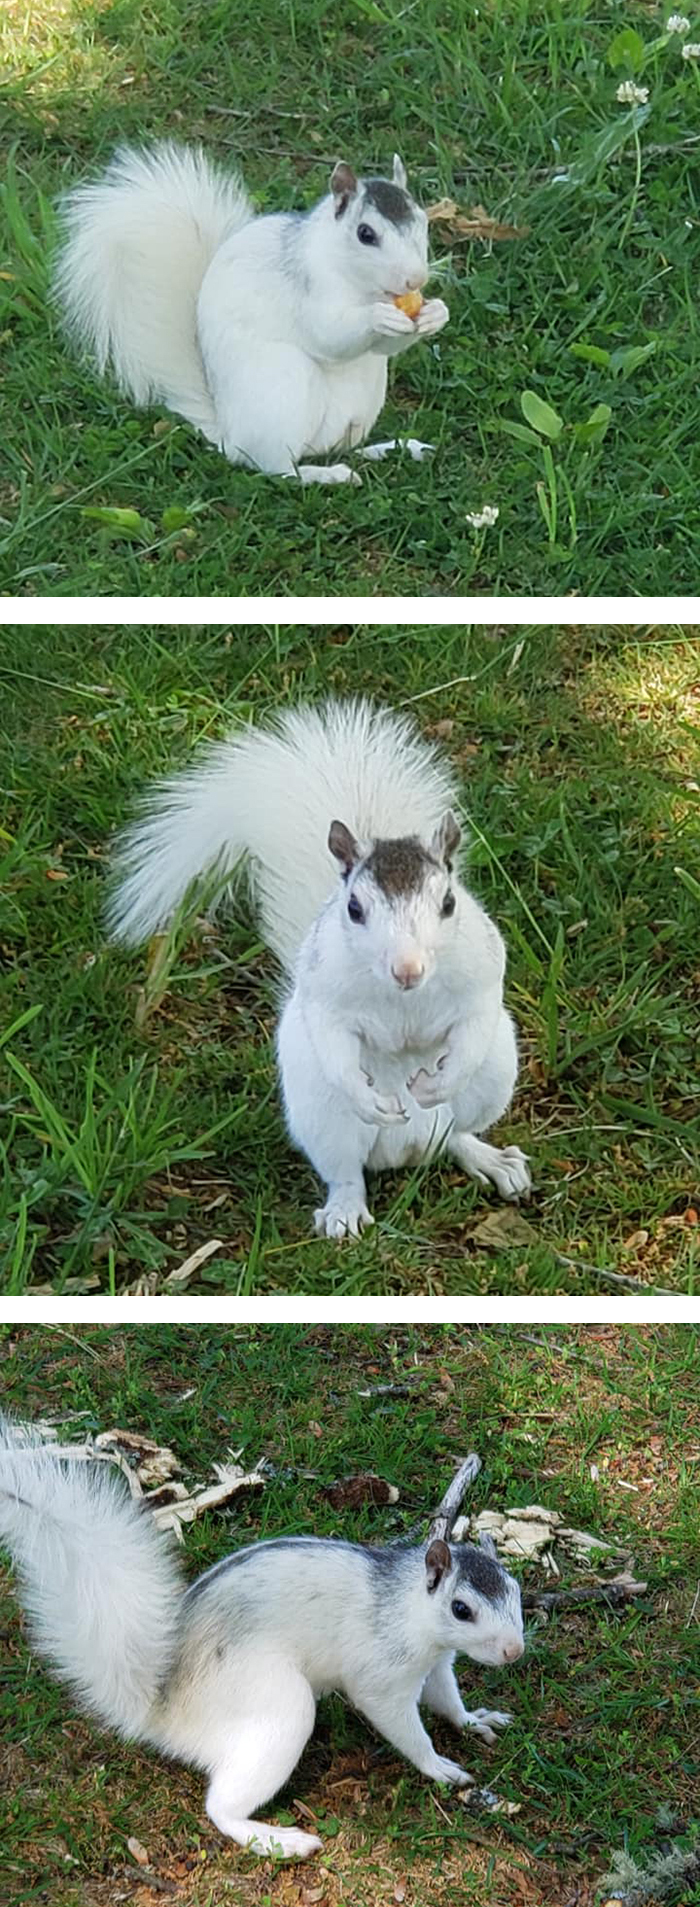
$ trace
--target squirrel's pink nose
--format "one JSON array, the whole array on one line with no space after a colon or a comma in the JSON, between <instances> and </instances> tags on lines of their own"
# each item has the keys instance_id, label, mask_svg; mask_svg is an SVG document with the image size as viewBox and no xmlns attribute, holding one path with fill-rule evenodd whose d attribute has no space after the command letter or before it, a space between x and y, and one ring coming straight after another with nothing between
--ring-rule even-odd
<instances>
[{"instance_id":1,"label":"squirrel's pink nose","mask_svg":"<svg viewBox=\"0 0 700 1907\"><path fill-rule=\"evenodd\" d=\"M416 272L406 279L406 290L421 289L426 282L428 277L428 273L426 268Z\"/></svg>"},{"instance_id":2,"label":"squirrel's pink nose","mask_svg":"<svg viewBox=\"0 0 700 1907\"><path fill-rule=\"evenodd\" d=\"M424 974L424 963L416 957L411 958L407 958L392 965L391 972L398 985L403 989L408 990L418 985Z\"/></svg>"},{"instance_id":3,"label":"squirrel's pink nose","mask_svg":"<svg viewBox=\"0 0 700 1907\"><path fill-rule=\"evenodd\" d=\"M503 1659L507 1662L511 1662L520 1658L524 1652L524 1642L520 1639L503 1646Z\"/></svg>"}]
</instances>

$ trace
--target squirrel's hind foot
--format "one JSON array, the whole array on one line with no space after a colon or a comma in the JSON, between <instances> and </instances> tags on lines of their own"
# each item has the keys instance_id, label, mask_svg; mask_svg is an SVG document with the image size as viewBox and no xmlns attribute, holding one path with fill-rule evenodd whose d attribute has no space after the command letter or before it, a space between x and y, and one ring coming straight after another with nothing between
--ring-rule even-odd
<instances>
[{"instance_id":1,"label":"squirrel's hind foot","mask_svg":"<svg viewBox=\"0 0 700 1907\"><path fill-rule=\"evenodd\" d=\"M332 465L298 465L294 474L302 484L331 484L348 483L357 487L361 485L362 477L347 464L340 463Z\"/></svg>"},{"instance_id":2,"label":"squirrel's hind foot","mask_svg":"<svg viewBox=\"0 0 700 1907\"><path fill-rule=\"evenodd\" d=\"M322 1841L316 1836L293 1829L250 1822L249 1826L254 1830L249 1839L243 1843L251 1853L263 1858L272 1856L287 1860L306 1860L322 1847Z\"/></svg>"},{"instance_id":3,"label":"squirrel's hind foot","mask_svg":"<svg viewBox=\"0 0 700 1907\"><path fill-rule=\"evenodd\" d=\"M531 1188L531 1178L526 1157L517 1145L499 1149L470 1134L456 1133L450 1136L448 1144L451 1154L467 1173L483 1185L493 1184L503 1199L507 1201L528 1200Z\"/></svg>"}]
</instances>

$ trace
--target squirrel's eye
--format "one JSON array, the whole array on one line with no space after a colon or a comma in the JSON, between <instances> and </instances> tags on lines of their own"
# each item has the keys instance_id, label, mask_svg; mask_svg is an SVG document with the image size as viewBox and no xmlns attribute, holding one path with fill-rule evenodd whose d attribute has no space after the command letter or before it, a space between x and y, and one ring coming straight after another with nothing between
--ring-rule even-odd
<instances>
[{"instance_id":1,"label":"squirrel's eye","mask_svg":"<svg viewBox=\"0 0 700 1907\"><path fill-rule=\"evenodd\" d=\"M441 912L444 917L448 917L454 914L456 905L455 895L450 891L445 896L442 905Z\"/></svg>"},{"instance_id":2,"label":"squirrel's eye","mask_svg":"<svg viewBox=\"0 0 700 1907\"><path fill-rule=\"evenodd\" d=\"M359 901L355 895L351 894L348 901L347 909L350 919L357 923L364 923L365 918L364 911Z\"/></svg>"},{"instance_id":3,"label":"squirrel's eye","mask_svg":"<svg viewBox=\"0 0 700 1907\"><path fill-rule=\"evenodd\" d=\"M459 1621L472 1621L475 1619L473 1610L461 1600L454 1600L451 1605L452 1613Z\"/></svg>"},{"instance_id":4,"label":"squirrel's eye","mask_svg":"<svg viewBox=\"0 0 700 1907\"><path fill-rule=\"evenodd\" d=\"M374 245L379 243L378 236L376 232L368 225L363 223L358 226L357 235L359 242L365 245Z\"/></svg>"}]
</instances>

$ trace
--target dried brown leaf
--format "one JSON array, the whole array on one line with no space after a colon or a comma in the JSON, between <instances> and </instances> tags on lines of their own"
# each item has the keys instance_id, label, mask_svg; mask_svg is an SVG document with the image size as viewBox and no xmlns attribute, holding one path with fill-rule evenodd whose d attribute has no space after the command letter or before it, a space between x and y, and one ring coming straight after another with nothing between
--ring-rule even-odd
<instances>
[{"instance_id":1,"label":"dried brown leaf","mask_svg":"<svg viewBox=\"0 0 700 1907\"><path fill-rule=\"evenodd\" d=\"M473 238L494 242L512 241L526 237L530 230L529 226L518 227L492 218L482 205L474 205L467 214L460 211L455 201L445 198L426 209L429 222L446 223L450 228L450 235L456 238Z\"/></svg>"},{"instance_id":2,"label":"dried brown leaf","mask_svg":"<svg viewBox=\"0 0 700 1907\"><path fill-rule=\"evenodd\" d=\"M534 1228L519 1211L509 1206L504 1206L490 1212L480 1221L471 1234L474 1242L489 1250L496 1251L521 1248L535 1244L538 1236Z\"/></svg>"},{"instance_id":3,"label":"dried brown leaf","mask_svg":"<svg viewBox=\"0 0 700 1907\"><path fill-rule=\"evenodd\" d=\"M322 1493L335 1509L358 1508L365 1504L370 1503L375 1505L396 1503L399 1498L399 1490L383 1478L367 1473L362 1473L351 1477L339 1480L324 1489Z\"/></svg>"}]
</instances>

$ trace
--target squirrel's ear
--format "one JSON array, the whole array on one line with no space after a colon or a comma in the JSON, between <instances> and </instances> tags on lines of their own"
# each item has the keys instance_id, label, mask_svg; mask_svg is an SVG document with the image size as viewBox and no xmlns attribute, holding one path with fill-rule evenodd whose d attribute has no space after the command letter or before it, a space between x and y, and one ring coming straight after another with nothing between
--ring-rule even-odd
<instances>
[{"instance_id":1,"label":"squirrel's ear","mask_svg":"<svg viewBox=\"0 0 700 1907\"><path fill-rule=\"evenodd\" d=\"M451 1553L447 1543L440 1539L436 1539L429 1545L425 1558L425 1562L428 1594L432 1594L436 1590L446 1571L450 1569L452 1561Z\"/></svg>"},{"instance_id":2,"label":"squirrel's ear","mask_svg":"<svg viewBox=\"0 0 700 1907\"><path fill-rule=\"evenodd\" d=\"M498 1553L496 1544L492 1535L487 1530L480 1530L478 1538L478 1543L480 1548L493 1559L498 1560Z\"/></svg>"},{"instance_id":3,"label":"squirrel's ear","mask_svg":"<svg viewBox=\"0 0 700 1907\"><path fill-rule=\"evenodd\" d=\"M431 851L436 859L448 863L459 845L461 838L461 830L454 813L448 809L443 815L431 841Z\"/></svg>"},{"instance_id":4,"label":"squirrel's ear","mask_svg":"<svg viewBox=\"0 0 700 1907\"><path fill-rule=\"evenodd\" d=\"M393 183L398 187L405 191L408 184L406 169L399 155L395 153L393 157Z\"/></svg>"},{"instance_id":5,"label":"squirrel's ear","mask_svg":"<svg viewBox=\"0 0 700 1907\"><path fill-rule=\"evenodd\" d=\"M356 175L351 166L344 162L338 162L335 167L330 180L330 188L335 200L335 215L337 219L345 211L349 198L356 192L358 183Z\"/></svg>"},{"instance_id":6,"label":"squirrel's ear","mask_svg":"<svg viewBox=\"0 0 700 1907\"><path fill-rule=\"evenodd\" d=\"M359 845L346 825L337 819L331 823L328 839L328 846L332 854L341 865L345 874L349 874L361 858L361 851Z\"/></svg>"}]
</instances>

